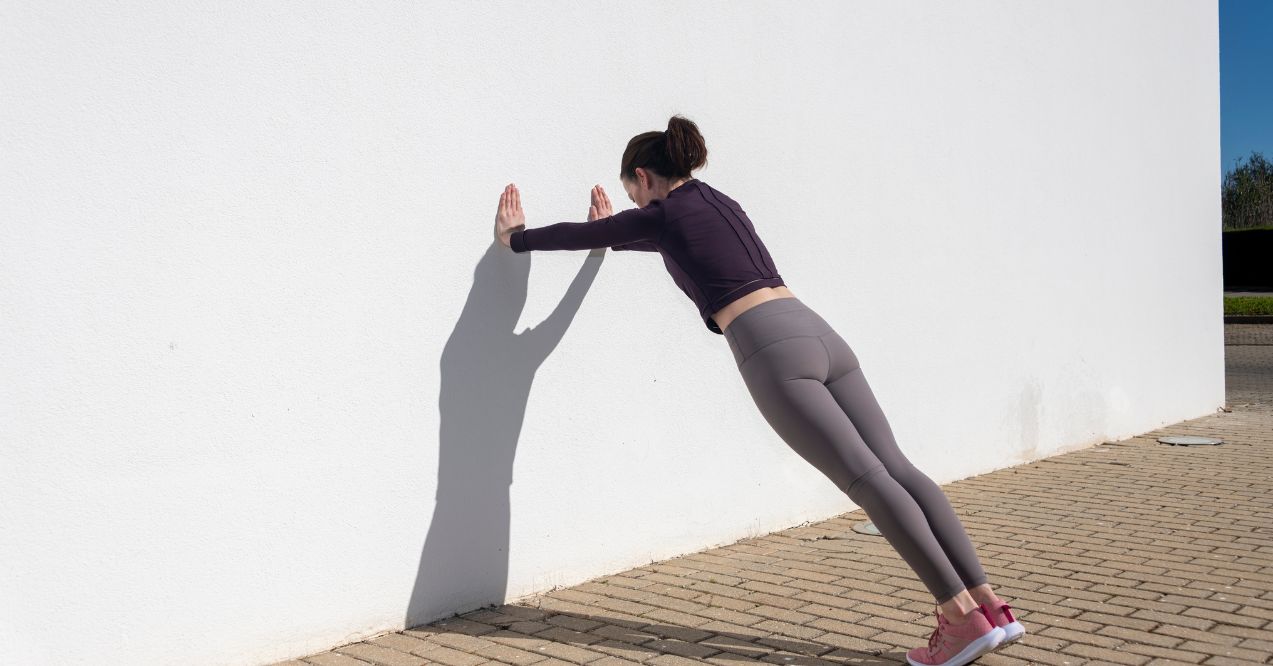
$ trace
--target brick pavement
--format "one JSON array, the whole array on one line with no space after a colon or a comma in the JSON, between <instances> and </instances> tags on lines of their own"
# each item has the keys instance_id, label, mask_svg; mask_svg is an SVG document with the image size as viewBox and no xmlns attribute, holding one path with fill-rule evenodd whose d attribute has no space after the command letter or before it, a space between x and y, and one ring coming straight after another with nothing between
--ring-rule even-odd
<instances>
[{"instance_id":1,"label":"brick pavement","mask_svg":"<svg viewBox=\"0 0 1273 666\"><path fill-rule=\"evenodd\" d=\"M978 664L1140 664L1273 664L1273 328L1264 326L1225 338L1248 344L1226 346L1227 401L1232 410L1182 422L1139 436L996 471L943 486L975 543L996 593L1010 602L1030 632L1019 642L977 660ZM616 666L623 664L905 664L905 650L924 643L933 626L931 596L882 537L860 534L850 529L867 518L861 508L834 518L655 563L505 605L476 610L398 632L387 633L277 666L387 666L508 664ZM1156 443L1166 433L1223 437L1224 445L1184 447Z\"/></svg>"}]
</instances>

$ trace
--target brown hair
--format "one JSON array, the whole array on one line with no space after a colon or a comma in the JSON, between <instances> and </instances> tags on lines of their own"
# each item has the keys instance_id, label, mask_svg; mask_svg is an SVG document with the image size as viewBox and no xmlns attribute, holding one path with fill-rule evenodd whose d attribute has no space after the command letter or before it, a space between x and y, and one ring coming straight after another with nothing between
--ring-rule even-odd
<instances>
[{"instance_id":1,"label":"brown hair","mask_svg":"<svg viewBox=\"0 0 1273 666\"><path fill-rule=\"evenodd\" d=\"M635 169L639 167L652 171L662 177L674 179L690 177L692 171L700 168L706 164L707 150L704 139L695 123L678 114L669 118L667 130L646 132L636 135L629 141L622 158L620 178L635 181L637 177Z\"/></svg>"}]
</instances>

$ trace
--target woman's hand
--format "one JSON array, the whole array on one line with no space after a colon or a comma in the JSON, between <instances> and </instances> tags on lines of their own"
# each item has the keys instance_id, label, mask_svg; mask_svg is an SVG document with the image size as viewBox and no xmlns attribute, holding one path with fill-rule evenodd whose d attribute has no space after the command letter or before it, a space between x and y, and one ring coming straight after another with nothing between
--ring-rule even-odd
<instances>
[{"instance_id":1,"label":"woman's hand","mask_svg":"<svg viewBox=\"0 0 1273 666\"><path fill-rule=\"evenodd\" d=\"M500 242L507 247L511 247L510 237L513 232L525 228L525 216L521 206L520 195L515 185L510 182L500 196L496 219L496 235Z\"/></svg>"},{"instance_id":2,"label":"woman's hand","mask_svg":"<svg viewBox=\"0 0 1273 666\"><path fill-rule=\"evenodd\" d=\"M594 221L601 218L607 217L613 214L611 203L603 188L598 184L591 190L591 203L588 216L588 221Z\"/></svg>"}]
</instances>

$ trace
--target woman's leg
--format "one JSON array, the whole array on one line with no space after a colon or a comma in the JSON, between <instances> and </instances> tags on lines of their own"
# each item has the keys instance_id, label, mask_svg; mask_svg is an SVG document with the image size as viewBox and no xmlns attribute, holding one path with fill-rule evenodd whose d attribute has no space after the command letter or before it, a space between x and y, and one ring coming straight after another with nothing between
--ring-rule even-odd
<instances>
[{"instance_id":1,"label":"woman's leg","mask_svg":"<svg viewBox=\"0 0 1273 666\"><path fill-rule=\"evenodd\" d=\"M922 510L928 525L965 586L976 593L972 597L979 602L991 597L986 576L968 536L947 497L938 485L909 461L898 446L890 426L862 371L856 356L847 343L833 331L820 337L830 353L832 367L826 387L843 412L852 422L865 444L888 471L889 475L907 491Z\"/></svg>"},{"instance_id":2,"label":"woman's leg","mask_svg":"<svg viewBox=\"0 0 1273 666\"><path fill-rule=\"evenodd\" d=\"M827 378L829 357L822 341L815 335L802 335L767 344L746 358L739 366L749 392L765 419L790 447L819 470L862 507L888 541L914 571L940 604L964 592L965 585L931 530L923 510L877 458L824 383Z\"/></svg>"}]
</instances>

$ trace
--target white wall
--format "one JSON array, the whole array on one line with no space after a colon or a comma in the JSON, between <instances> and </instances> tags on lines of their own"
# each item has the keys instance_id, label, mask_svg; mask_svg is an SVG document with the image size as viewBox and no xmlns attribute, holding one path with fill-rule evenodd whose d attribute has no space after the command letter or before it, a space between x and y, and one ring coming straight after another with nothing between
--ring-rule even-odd
<instances>
[{"instance_id":1,"label":"white wall","mask_svg":"<svg viewBox=\"0 0 1273 666\"><path fill-rule=\"evenodd\" d=\"M14 663L255 664L308 653L377 633L851 510L856 507L773 434L748 397L723 337L709 333L653 254L570 252L513 254L490 237L500 189L517 182L532 226L586 218L589 187L598 182L628 208L616 175L626 140L680 112L700 124L711 153L700 177L744 204L794 293L829 319L855 349L906 453L941 483L1212 413L1223 401L1216 3L1127 2L649 3L145 3L3 2L0 14L0 514L0 643Z\"/></svg>"}]
</instances>

